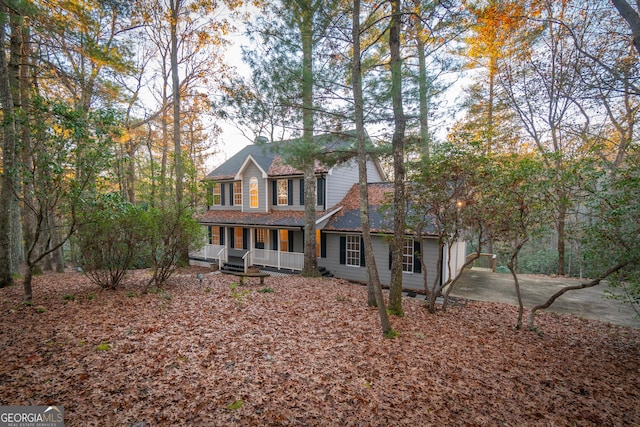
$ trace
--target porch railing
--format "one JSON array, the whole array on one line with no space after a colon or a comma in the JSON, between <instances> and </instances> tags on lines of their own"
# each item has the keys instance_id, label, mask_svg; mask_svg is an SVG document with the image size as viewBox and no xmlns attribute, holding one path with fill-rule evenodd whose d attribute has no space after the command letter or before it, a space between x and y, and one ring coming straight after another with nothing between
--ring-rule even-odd
<instances>
[{"instance_id":1,"label":"porch railing","mask_svg":"<svg viewBox=\"0 0 640 427\"><path fill-rule=\"evenodd\" d=\"M228 257L227 248L221 245L208 244L200 249L191 253L190 256L203 259L210 260L218 260L219 266L228 261Z\"/></svg>"},{"instance_id":2,"label":"porch railing","mask_svg":"<svg viewBox=\"0 0 640 427\"><path fill-rule=\"evenodd\" d=\"M304 254L295 252L285 252L261 249L252 249L253 259L253 263L281 269L302 270L304 263Z\"/></svg>"}]
</instances>

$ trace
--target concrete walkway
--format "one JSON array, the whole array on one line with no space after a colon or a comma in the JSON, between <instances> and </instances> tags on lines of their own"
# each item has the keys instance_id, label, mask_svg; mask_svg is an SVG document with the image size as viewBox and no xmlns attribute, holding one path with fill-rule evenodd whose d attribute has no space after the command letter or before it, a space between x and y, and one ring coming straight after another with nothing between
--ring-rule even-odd
<instances>
[{"instance_id":1,"label":"concrete walkway","mask_svg":"<svg viewBox=\"0 0 640 427\"><path fill-rule=\"evenodd\" d=\"M591 288L569 291L556 300L547 311L575 314L580 317L595 319L618 325L640 328L640 319L629 304L624 304L619 301L605 298L603 293L608 288L604 283ZM496 273L486 270L474 268L464 272L462 277L451 292L452 296L473 300L504 303L513 305L517 305L514 283L511 274ZM576 285L587 281L568 278L557 278L540 275L527 275L523 274L518 276L524 305L527 309L544 302L557 291L565 286Z\"/></svg>"}]
</instances>

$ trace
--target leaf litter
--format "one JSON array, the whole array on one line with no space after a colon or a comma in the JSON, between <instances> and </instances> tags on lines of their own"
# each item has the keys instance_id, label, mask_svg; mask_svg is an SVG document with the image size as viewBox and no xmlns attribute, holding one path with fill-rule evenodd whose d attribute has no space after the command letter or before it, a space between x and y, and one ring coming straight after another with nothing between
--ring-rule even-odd
<instances>
[{"instance_id":1,"label":"leaf litter","mask_svg":"<svg viewBox=\"0 0 640 427\"><path fill-rule=\"evenodd\" d=\"M67 425L169 426L178 425L290 425L399 426L408 425L640 425L640 331L570 316L542 312L537 318L539 332L515 330L516 308L500 304L472 302L430 315L421 301L409 298L404 301L405 317L391 320L400 337L389 340L381 336L377 309L366 307L366 288L338 279L290 277L266 278L264 285L251 284L232 289L237 277L208 274L201 285L195 268L182 270L159 292L141 293L144 271L133 272L122 289L102 292L80 273L48 274L35 278L33 306L21 304L21 287L1 288L0 349L0 405L63 405ZM267 286L274 292L259 292Z\"/></svg>"}]
</instances>

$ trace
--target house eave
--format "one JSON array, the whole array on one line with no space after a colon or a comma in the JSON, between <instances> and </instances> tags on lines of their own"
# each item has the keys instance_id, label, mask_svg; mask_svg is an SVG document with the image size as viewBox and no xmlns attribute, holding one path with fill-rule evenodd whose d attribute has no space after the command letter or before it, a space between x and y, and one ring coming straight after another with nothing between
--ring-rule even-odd
<instances>
[{"instance_id":1,"label":"house eave","mask_svg":"<svg viewBox=\"0 0 640 427\"><path fill-rule=\"evenodd\" d=\"M269 177L267 173L259 164L253 157L251 154L249 154L239 169L234 178L236 180L242 180L242 175L247 166L248 166L249 162L252 162L260 171L262 176L261 177L265 179Z\"/></svg>"}]
</instances>

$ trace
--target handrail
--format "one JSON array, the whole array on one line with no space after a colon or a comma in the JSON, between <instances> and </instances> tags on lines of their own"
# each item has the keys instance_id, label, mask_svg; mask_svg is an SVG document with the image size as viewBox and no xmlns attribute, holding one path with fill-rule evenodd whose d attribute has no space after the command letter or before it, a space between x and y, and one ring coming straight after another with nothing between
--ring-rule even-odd
<instances>
[{"instance_id":1,"label":"handrail","mask_svg":"<svg viewBox=\"0 0 640 427\"><path fill-rule=\"evenodd\" d=\"M480 253L478 257L478 259L485 257L490 259L489 264L489 268L494 272L496 271L497 261L497 255L492 253ZM476 253L472 253L472 254L467 255L466 260L468 261L471 257L476 255Z\"/></svg>"},{"instance_id":2,"label":"handrail","mask_svg":"<svg viewBox=\"0 0 640 427\"><path fill-rule=\"evenodd\" d=\"M244 273L247 273L248 269L247 261L247 257L254 251L250 250L246 252L242 257L244 264Z\"/></svg>"},{"instance_id":3,"label":"handrail","mask_svg":"<svg viewBox=\"0 0 640 427\"><path fill-rule=\"evenodd\" d=\"M218 264L221 269L222 267L222 265L221 265L223 261L222 259L222 255L227 249L228 248L224 247L218 252L217 256L218 260Z\"/></svg>"}]
</instances>

